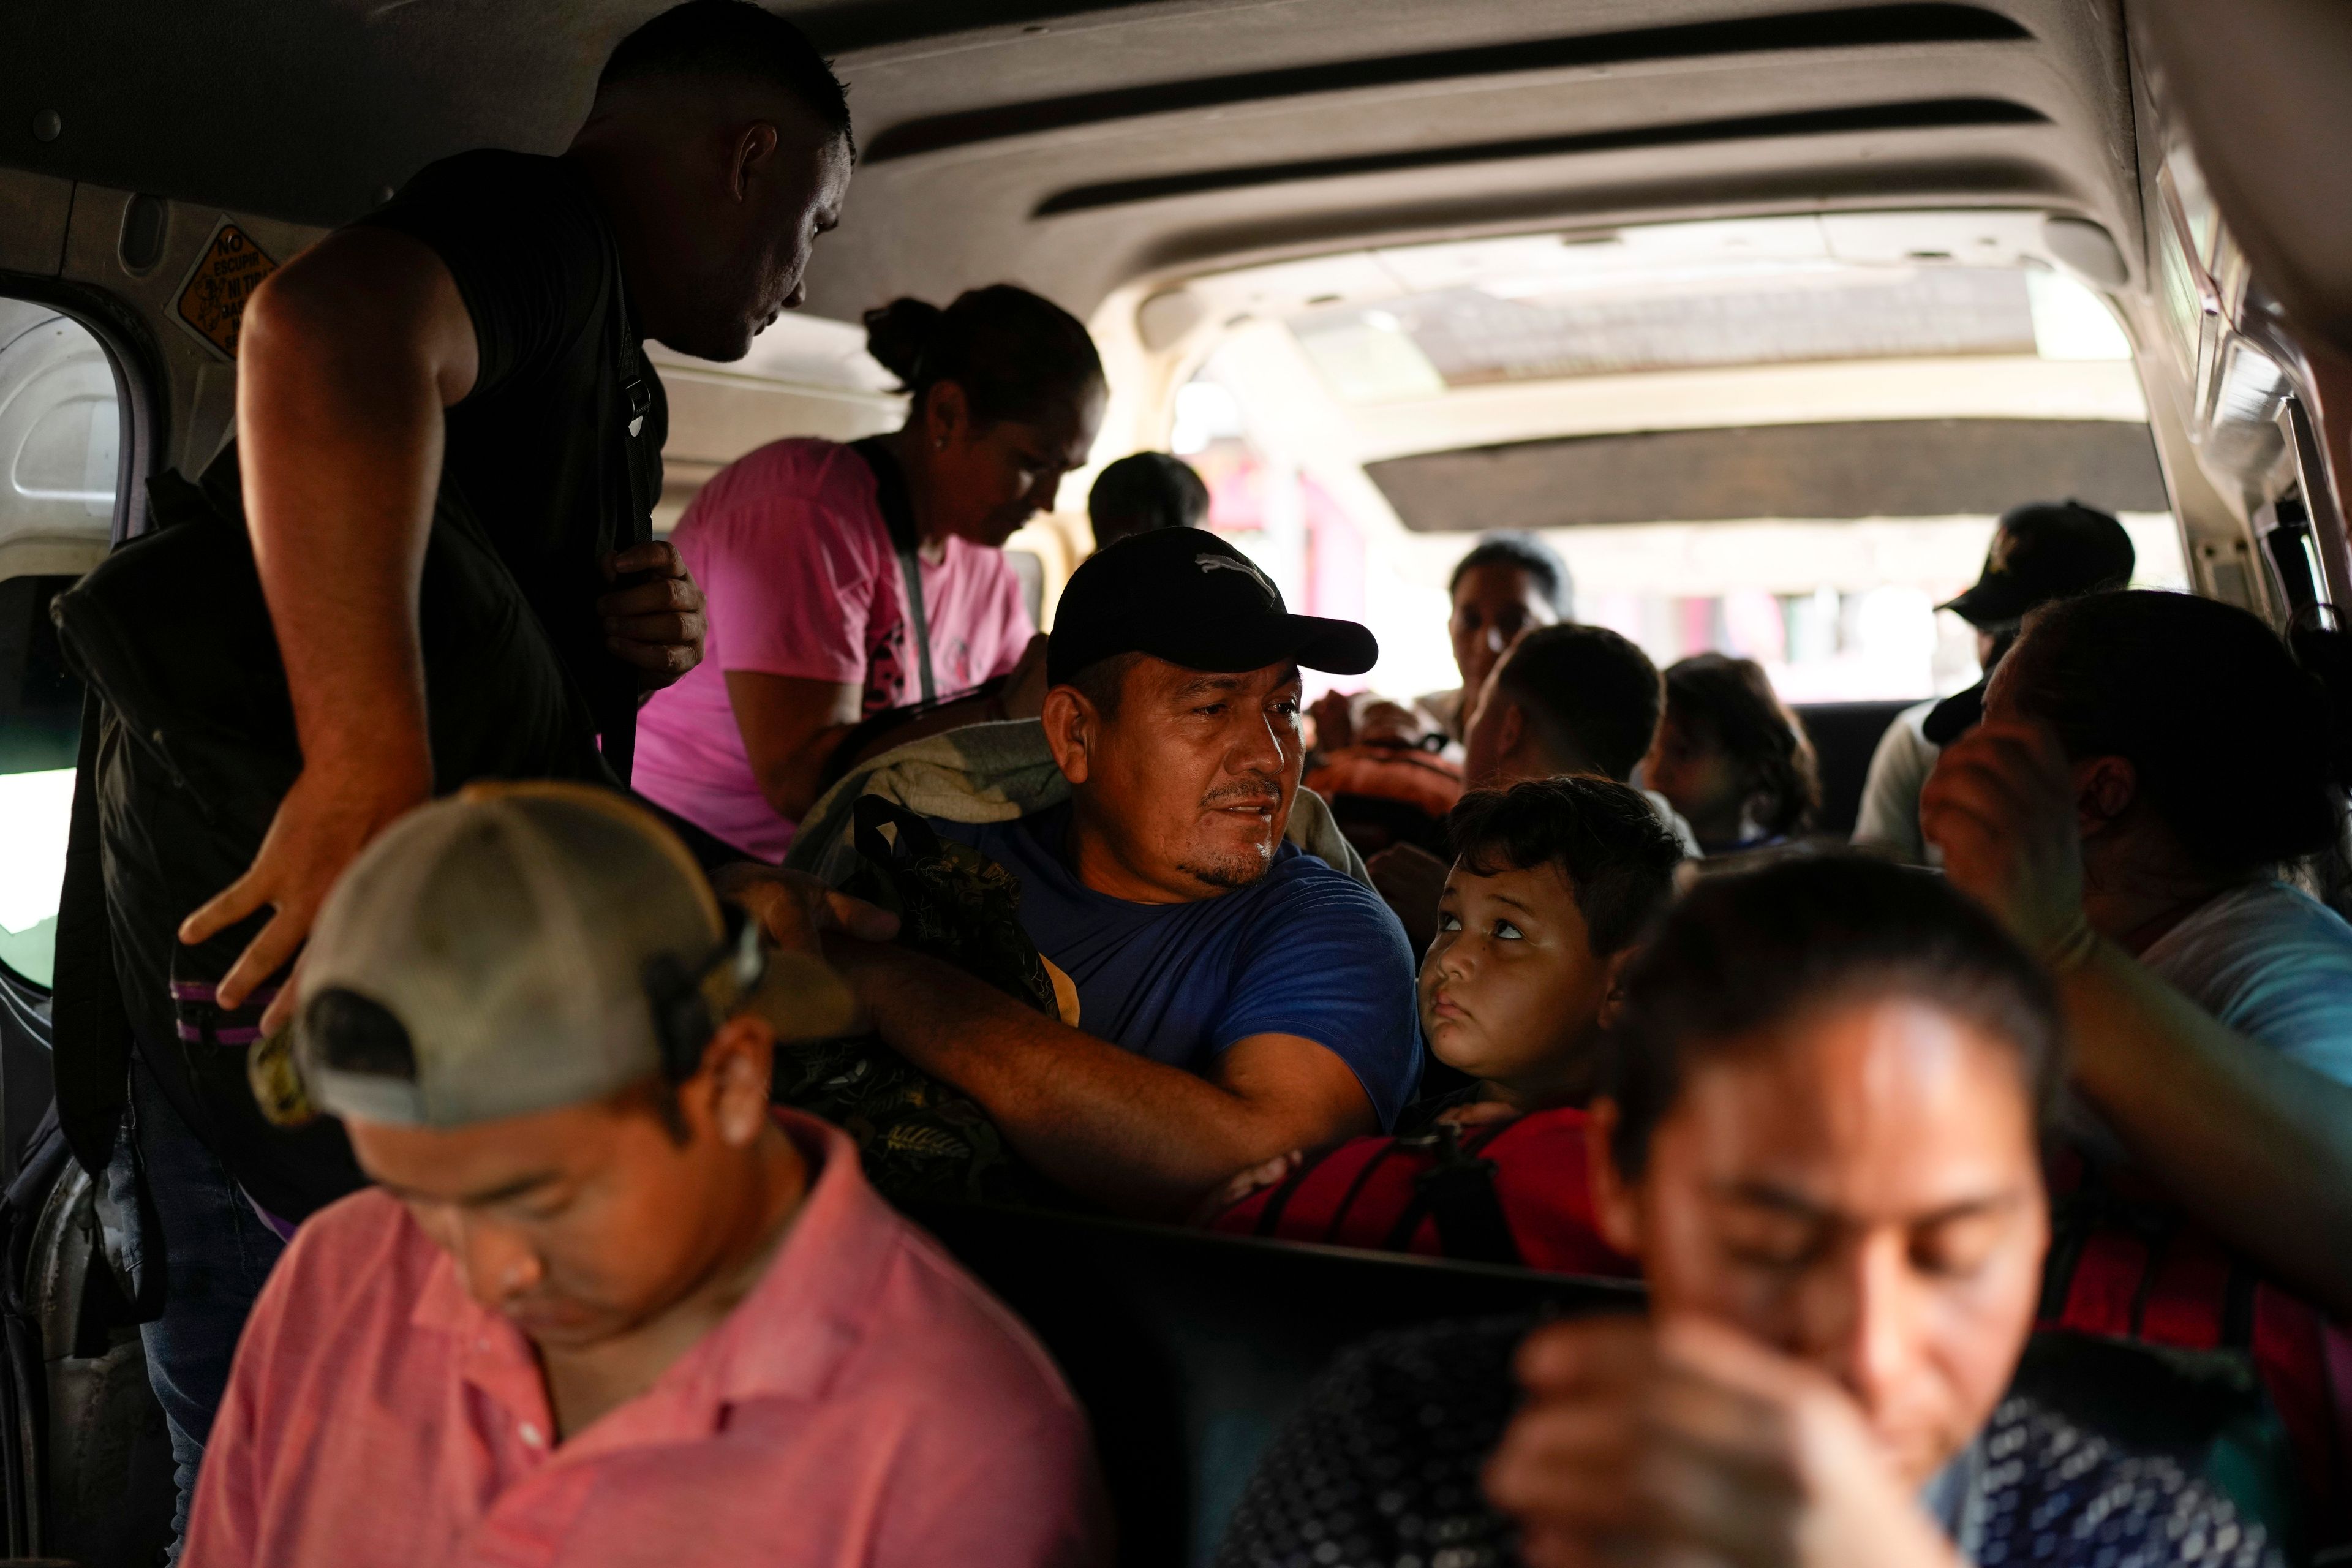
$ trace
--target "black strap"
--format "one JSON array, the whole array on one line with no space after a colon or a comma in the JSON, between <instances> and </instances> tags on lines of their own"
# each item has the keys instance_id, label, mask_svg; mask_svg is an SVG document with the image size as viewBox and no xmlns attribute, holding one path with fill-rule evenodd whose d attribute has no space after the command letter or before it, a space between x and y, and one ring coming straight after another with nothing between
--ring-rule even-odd
<instances>
[{"instance_id":1,"label":"black strap","mask_svg":"<svg viewBox=\"0 0 2352 1568\"><path fill-rule=\"evenodd\" d=\"M876 479L877 500L898 561L908 595L920 700L926 704L936 700L935 682L930 658L927 609L921 583L919 533L905 478L884 437L870 437L853 444L852 447L866 464Z\"/></svg>"},{"instance_id":2,"label":"black strap","mask_svg":"<svg viewBox=\"0 0 2352 1568\"><path fill-rule=\"evenodd\" d=\"M942 851L940 835L930 822L884 796L870 795L860 796L852 805L852 844L857 853L872 864L885 868L907 868L939 857ZM881 831L887 826L892 829L894 837L887 839Z\"/></svg>"},{"instance_id":3,"label":"black strap","mask_svg":"<svg viewBox=\"0 0 2352 1568\"><path fill-rule=\"evenodd\" d=\"M1391 1249L1403 1249L1424 1215L1434 1220L1443 1254L1450 1259L1517 1267L1525 1263L1494 1184L1498 1166L1479 1152L1498 1135L1491 1131L1466 1148L1456 1124L1440 1122L1426 1142L1435 1144L1436 1163L1415 1177L1415 1196L1383 1245Z\"/></svg>"},{"instance_id":4,"label":"black strap","mask_svg":"<svg viewBox=\"0 0 2352 1568\"><path fill-rule=\"evenodd\" d=\"M85 695L55 948L52 1021L54 1072L60 1124L76 1160L97 1180L103 1177L127 1104L131 1033L114 960L107 910L98 818L96 761L103 708L94 689Z\"/></svg>"},{"instance_id":5,"label":"black strap","mask_svg":"<svg viewBox=\"0 0 2352 1568\"><path fill-rule=\"evenodd\" d=\"M1253 1233L1261 1237L1276 1237L1284 1214L1290 1200L1314 1171L1318 1168L1330 1151L1327 1149L1304 1159L1274 1190L1262 1208Z\"/></svg>"},{"instance_id":6,"label":"black strap","mask_svg":"<svg viewBox=\"0 0 2352 1568\"><path fill-rule=\"evenodd\" d=\"M1385 1142L1358 1172L1342 1195L1322 1238L1325 1243L1336 1243L1354 1205L1375 1172L1404 1145L1404 1140L1391 1139Z\"/></svg>"},{"instance_id":7,"label":"black strap","mask_svg":"<svg viewBox=\"0 0 2352 1568\"><path fill-rule=\"evenodd\" d=\"M649 458L643 443L644 427L655 406L659 384L644 350L629 300L615 233L605 224L602 238L612 284L611 319L617 334L619 363L615 366L622 407L614 411L622 422L621 443L629 504L622 526L610 544L615 552L633 548L654 538L650 513L658 501L661 485L657 458ZM633 674L625 695L620 688L599 689L599 700L588 706L603 738L603 756L624 785L632 775L639 695ZM614 587L635 585L625 581Z\"/></svg>"}]
</instances>

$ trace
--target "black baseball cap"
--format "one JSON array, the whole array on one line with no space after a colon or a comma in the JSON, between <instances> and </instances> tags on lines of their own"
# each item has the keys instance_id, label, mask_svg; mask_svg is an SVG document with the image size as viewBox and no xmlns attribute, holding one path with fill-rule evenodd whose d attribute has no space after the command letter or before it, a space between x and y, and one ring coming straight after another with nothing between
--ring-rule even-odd
<instances>
[{"instance_id":1,"label":"black baseball cap","mask_svg":"<svg viewBox=\"0 0 2352 1568\"><path fill-rule=\"evenodd\" d=\"M1940 608L1951 610L1978 627L1991 628L2013 623L2043 603L2128 584L2137 559L2129 536L2113 515L2071 499L2062 502L2036 502L2015 507L2001 517L1978 583Z\"/></svg>"},{"instance_id":2,"label":"black baseball cap","mask_svg":"<svg viewBox=\"0 0 2352 1568\"><path fill-rule=\"evenodd\" d=\"M1131 536L1101 550L1077 567L1060 598L1046 655L1048 682L1060 686L1103 659L1136 651L1202 672L1237 673L1285 662L1344 676L1366 672L1378 658L1378 643L1370 629L1354 622L1288 614L1279 590L1259 567L1231 543L1206 530L1176 526Z\"/></svg>"}]
</instances>

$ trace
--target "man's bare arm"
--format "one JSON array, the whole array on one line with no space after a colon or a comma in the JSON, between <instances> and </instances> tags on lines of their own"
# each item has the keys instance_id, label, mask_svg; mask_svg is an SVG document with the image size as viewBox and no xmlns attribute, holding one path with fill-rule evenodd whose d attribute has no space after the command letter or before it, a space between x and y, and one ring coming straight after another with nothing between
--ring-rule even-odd
<instances>
[{"instance_id":1,"label":"man's bare arm","mask_svg":"<svg viewBox=\"0 0 2352 1568\"><path fill-rule=\"evenodd\" d=\"M899 949L833 940L825 950L851 978L885 1038L912 1062L973 1096L1024 1158L1051 1178L1117 1211L1140 1217L1178 1218L1192 1212L1202 1195L1245 1167L1294 1149L1318 1146L1377 1129L1373 1108L1350 1068L1318 1042L1286 1035L1252 1036L1222 1053L1214 1078L1203 1078L1147 1059L1036 1013L946 963Z\"/></svg>"},{"instance_id":2,"label":"man's bare arm","mask_svg":"<svg viewBox=\"0 0 2352 1568\"><path fill-rule=\"evenodd\" d=\"M2074 1046L2074 1079L2145 1168L2158 1177L2189 1212L2338 1316L2352 1312L2352 1089L2221 1025L2115 944L2102 942L2059 983Z\"/></svg>"},{"instance_id":3,"label":"man's bare arm","mask_svg":"<svg viewBox=\"0 0 2352 1568\"><path fill-rule=\"evenodd\" d=\"M866 739L856 755L835 756L862 719L862 689L854 685L745 670L726 670L725 680L731 708L763 798L784 820L798 823L823 795L831 764L852 767L900 745L946 731L995 720L1036 717L1043 704L1045 637L1038 635L998 693L952 700L890 724Z\"/></svg>"},{"instance_id":4,"label":"man's bare arm","mask_svg":"<svg viewBox=\"0 0 2352 1568\"><path fill-rule=\"evenodd\" d=\"M730 702L757 783L769 805L784 820L798 823L821 794L821 780L827 759L858 721L862 690L854 685L745 670L727 670L724 677Z\"/></svg>"},{"instance_id":5,"label":"man's bare arm","mask_svg":"<svg viewBox=\"0 0 2352 1568\"><path fill-rule=\"evenodd\" d=\"M425 244L388 230L361 229L332 234L259 288L243 316L237 417L245 505L259 574L288 677L304 764L248 873L186 921L182 939L198 942L269 904L277 912L220 984L221 1002L233 1007L297 951L335 878L380 827L429 795L432 778L417 616L418 580L443 459L443 410L470 392L479 365L471 319L446 267Z\"/></svg>"}]
</instances>

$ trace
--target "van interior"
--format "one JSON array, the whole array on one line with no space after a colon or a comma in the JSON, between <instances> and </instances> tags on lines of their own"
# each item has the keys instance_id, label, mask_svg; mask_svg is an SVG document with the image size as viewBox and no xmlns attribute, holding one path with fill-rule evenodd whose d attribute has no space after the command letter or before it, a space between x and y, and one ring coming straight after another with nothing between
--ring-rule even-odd
<instances>
[{"instance_id":1,"label":"van interior","mask_svg":"<svg viewBox=\"0 0 2352 1568\"><path fill-rule=\"evenodd\" d=\"M1361 686L1402 696L1457 684L1444 636L1447 572L1483 530L1539 530L1570 563L1579 616L1632 636L1659 664L1710 647L1760 659L1822 753L1824 833L1850 828L1866 759L1895 712L1977 679L1974 646L1938 605L1974 579L1996 516L2020 500L2075 496L2125 521L2145 585L2180 588L2253 610L2281 627L2352 599L2342 490L2352 458L2352 205L2340 13L2278 0L2213 9L2178 0L784 0L849 85L861 162L840 229L819 247L807 300L730 365L654 350L671 404L660 529L729 461L782 436L861 437L895 426L904 401L863 348L860 312L891 300L1015 280L1077 313L1100 345L1113 395L1094 460L1013 543L1041 619L1091 543L1083 499L1098 466L1136 449L1174 449L1210 481L1212 516L1305 611L1365 620L1383 651ZM237 306L260 277L437 158L477 145L558 152L585 109L600 60L659 0L464 6L443 0L118 1L11 7L0 19L0 1174L38 1239L9 1262L1 1552L147 1563L169 1518L169 1453L84 1176L68 1162L22 1160L50 1100L48 988L82 698L49 628L48 599L151 521L146 480L200 469L233 433ZM1255 1453L1333 1347L1370 1327L1545 1302L1565 1311L1622 1302L1624 1286L975 1209L924 1216L1054 1347L1094 1415L1131 1562L1206 1563ZM2053 1384L2262 1492L2276 1447L2190 1366L2086 1377L2040 1349Z\"/></svg>"}]
</instances>

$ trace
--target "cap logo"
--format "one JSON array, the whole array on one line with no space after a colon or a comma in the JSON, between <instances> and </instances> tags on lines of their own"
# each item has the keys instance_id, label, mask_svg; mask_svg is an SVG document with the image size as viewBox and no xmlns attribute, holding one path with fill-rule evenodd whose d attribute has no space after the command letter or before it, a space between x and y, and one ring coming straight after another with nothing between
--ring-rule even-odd
<instances>
[{"instance_id":1,"label":"cap logo","mask_svg":"<svg viewBox=\"0 0 2352 1568\"><path fill-rule=\"evenodd\" d=\"M1195 556L1196 564L1205 573L1221 569L1239 573L1250 578L1265 595L1269 603L1277 602L1278 595L1272 584L1257 567L1248 562L1221 555L1204 552Z\"/></svg>"}]
</instances>

